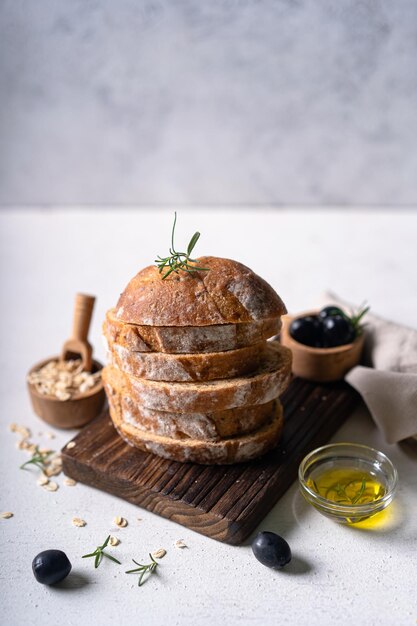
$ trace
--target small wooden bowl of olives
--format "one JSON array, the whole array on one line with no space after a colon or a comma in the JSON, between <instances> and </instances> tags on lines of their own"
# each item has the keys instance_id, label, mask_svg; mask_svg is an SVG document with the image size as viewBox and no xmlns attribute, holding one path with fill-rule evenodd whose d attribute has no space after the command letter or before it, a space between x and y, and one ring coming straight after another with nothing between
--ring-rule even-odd
<instances>
[{"instance_id":1,"label":"small wooden bowl of olives","mask_svg":"<svg viewBox=\"0 0 417 626\"><path fill-rule=\"evenodd\" d=\"M364 341L364 335L363 326L360 322L370 307L363 308L356 314L350 316L338 307L334 306L327 306L320 310L310 311L294 316L284 316L281 337L282 344L291 349L293 356L293 373L302 378L317 382L331 382L343 379L347 372L360 362Z\"/></svg>"}]
</instances>

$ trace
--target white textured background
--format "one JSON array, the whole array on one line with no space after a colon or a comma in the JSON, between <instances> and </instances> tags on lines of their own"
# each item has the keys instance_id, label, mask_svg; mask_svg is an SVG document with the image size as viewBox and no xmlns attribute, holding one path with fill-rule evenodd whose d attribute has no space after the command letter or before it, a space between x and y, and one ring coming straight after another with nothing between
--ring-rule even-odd
<instances>
[{"instance_id":1,"label":"white textured background","mask_svg":"<svg viewBox=\"0 0 417 626\"><path fill-rule=\"evenodd\" d=\"M224 204L417 205L417 3L413 0L185 0L1 0L0 5L0 204Z\"/></svg>"},{"instance_id":2,"label":"white textured background","mask_svg":"<svg viewBox=\"0 0 417 626\"><path fill-rule=\"evenodd\" d=\"M37 209L0 214L0 265L3 302L0 312L0 388L1 400L0 423L0 511L14 511L15 517L0 521L0 626L279 626L415 626L417 617L417 451L403 445L387 445L364 408L357 410L334 436L334 441L352 441L370 445L387 453L399 470L399 491L382 525L372 531L338 525L320 515L302 499L295 482L257 528L282 534L290 543L295 559L282 571L274 572L254 560L249 544L237 547L221 544L107 494L80 484L73 488L62 486L56 493L48 493L36 485L36 476L18 469L27 455L15 448L16 436L6 430L13 421L32 427L35 441L59 449L73 434L56 430L56 439L50 441L38 433L52 430L32 413L24 384L28 368L43 357L58 352L71 327L73 295L79 289L98 295L90 337L101 359L100 327L106 309L113 306L130 277L168 247L171 220L165 211L58 211ZM331 288L357 304L367 298L374 312L415 327L417 316L417 215L406 212L316 211L250 211L218 210L179 213L178 242L185 242L197 227L203 232L197 251L241 259L267 279L283 298L291 312L311 308L323 288ZM31 560L40 549L63 548L73 563L73 572L64 583L52 589L38 584L31 574ZM161 546L169 551L161 563L160 574L138 590L135 580L122 573L130 567L132 557L139 561ZM123 540L114 552L124 564L120 567L105 561L96 572L91 562L80 557L104 539L112 531ZM129 527L117 531L112 521L117 514L129 519ZM88 522L86 528L74 528L71 517L80 516ZM189 547L183 551L176 550L172 543L182 537Z\"/></svg>"}]
</instances>

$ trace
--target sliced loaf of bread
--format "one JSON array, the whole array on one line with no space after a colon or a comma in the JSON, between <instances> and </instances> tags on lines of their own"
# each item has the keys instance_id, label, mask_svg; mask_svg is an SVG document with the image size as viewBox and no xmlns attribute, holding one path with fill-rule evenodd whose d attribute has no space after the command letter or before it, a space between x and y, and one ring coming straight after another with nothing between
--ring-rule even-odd
<instances>
[{"instance_id":1,"label":"sliced loaf of bread","mask_svg":"<svg viewBox=\"0 0 417 626\"><path fill-rule=\"evenodd\" d=\"M204 382L174 382L152 381L130 375L111 365L107 365L102 372L103 381L109 386L115 389L123 396L130 397L135 404L156 410L189 413L194 412L213 412L245 405L251 405L264 404L281 395L289 384L291 373L291 351L277 342L268 342L264 357L261 364L256 371L248 375L229 379Z\"/></svg>"},{"instance_id":2,"label":"sliced loaf of bread","mask_svg":"<svg viewBox=\"0 0 417 626\"><path fill-rule=\"evenodd\" d=\"M276 446L281 436L283 427L283 413L281 403L276 400L270 419L257 430L242 436L225 438L219 441L210 441L188 438L176 439L155 434L146 430L141 429L130 423L126 422L118 406L110 406L110 414L115 427L122 438L132 446L151 453L180 462L192 462L202 464L229 464L249 461L262 455Z\"/></svg>"},{"instance_id":3,"label":"sliced loaf of bread","mask_svg":"<svg viewBox=\"0 0 417 626\"><path fill-rule=\"evenodd\" d=\"M131 279L119 298L115 314L118 319L128 323L152 326L210 326L214 324L233 324L279 318L286 313L285 305L274 289L263 279L243 264L233 260L209 256L197 258L197 266L206 268L206 271L197 271L172 273L164 280L155 264L144 268Z\"/></svg>"},{"instance_id":4,"label":"sliced loaf of bread","mask_svg":"<svg viewBox=\"0 0 417 626\"><path fill-rule=\"evenodd\" d=\"M110 408L119 414L125 423L150 432L156 434L178 439L188 438L215 441L225 437L243 435L259 428L270 419L274 401L259 405L239 407L211 413L177 413L146 408L133 402L130 397L123 396L107 384L105 386Z\"/></svg>"},{"instance_id":5,"label":"sliced loaf of bread","mask_svg":"<svg viewBox=\"0 0 417 626\"><path fill-rule=\"evenodd\" d=\"M267 343L261 342L251 346L229 351L209 353L191 354L171 354L156 352L142 352L132 351L117 343L108 344L107 362L112 365L129 374L150 380L179 382L206 381L242 376L254 371L259 367L265 354Z\"/></svg>"},{"instance_id":6,"label":"sliced loaf of bread","mask_svg":"<svg viewBox=\"0 0 417 626\"><path fill-rule=\"evenodd\" d=\"M234 324L220 324L205 326L154 326L140 325L124 322L117 318L114 309L110 309L107 313L103 326L103 334L109 344L115 343L132 351L149 352L180 353L206 353L233 350L263 341L279 333L282 324L279 317Z\"/></svg>"}]
</instances>

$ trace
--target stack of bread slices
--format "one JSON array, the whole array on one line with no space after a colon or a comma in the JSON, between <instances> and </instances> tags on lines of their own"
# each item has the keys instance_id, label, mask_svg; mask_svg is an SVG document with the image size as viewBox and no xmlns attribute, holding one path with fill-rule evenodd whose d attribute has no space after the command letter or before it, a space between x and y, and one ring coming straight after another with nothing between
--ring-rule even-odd
<instances>
[{"instance_id":1,"label":"stack of bread slices","mask_svg":"<svg viewBox=\"0 0 417 626\"><path fill-rule=\"evenodd\" d=\"M206 271L173 273L164 279L156 266L149 266L138 273L129 283L120 297L116 308L108 311L103 328L108 351L108 363L102 372L112 420L121 437L133 446L176 461L215 464L243 462L256 458L276 446L280 438L283 426L283 412L279 397L289 383L291 371L291 352L277 342L266 340L280 332L281 316L287 312L283 302L269 284L245 266L235 261L214 257L201 257L197 261Z\"/></svg>"}]
</instances>

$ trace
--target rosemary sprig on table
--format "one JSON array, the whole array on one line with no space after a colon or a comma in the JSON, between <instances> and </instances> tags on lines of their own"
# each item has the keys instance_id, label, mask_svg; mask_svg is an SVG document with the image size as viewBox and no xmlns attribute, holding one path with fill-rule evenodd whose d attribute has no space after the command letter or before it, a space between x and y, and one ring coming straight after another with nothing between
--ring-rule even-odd
<instances>
[{"instance_id":1,"label":"rosemary sprig on table","mask_svg":"<svg viewBox=\"0 0 417 626\"><path fill-rule=\"evenodd\" d=\"M198 263L196 260L191 258L190 256L200 236L199 231L195 232L190 241L187 248L187 252L180 252L176 251L174 241L175 230L177 215L175 211L174 222L171 237L171 247L169 250L169 255L165 257L158 256L155 262L158 267L160 273L167 271L163 274L162 279L166 278L173 272L185 271L191 274L195 271L208 271L209 268L200 267L192 264Z\"/></svg>"},{"instance_id":2,"label":"rosemary sprig on table","mask_svg":"<svg viewBox=\"0 0 417 626\"><path fill-rule=\"evenodd\" d=\"M94 568L98 568L104 556L109 559L118 564L121 564L121 562L111 555L104 551L108 544L110 539L110 534L105 541L101 546L98 546L94 552L87 554L82 556L82 558L86 558L95 557Z\"/></svg>"},{"instance_id":3,"label":"rosemary sprig on table","mask_svg":"<svg viewBox=\"0 0 417 626\"><path fill-rule=\"evenodd\" d=\"M25 469L27 465L34 465L43 471L47 465L48 457L55 452L50 450L43 452L42 453L37 445L33 454L31 458L20 466L20 469Z\"/></svg>"},{"instance_id":4,"label":"rosemary sprig on table","mask_svg":"<svg viewBox=\"0 0 417 626\"><path fill-rule=\"evenodd\" d=\"M137 562L133 558L132 561L139 567L124 572L128 574L135 573L139 573L138 586L141 586L149 577L149 576L153 574L158 566L158 564L153 558L151 554L149 554L150 560L151 558L151 563L147 564L148 565L143 565ZM148 575L144 581L143 578L147 573Z\"/></svg>"}]
</instances>

